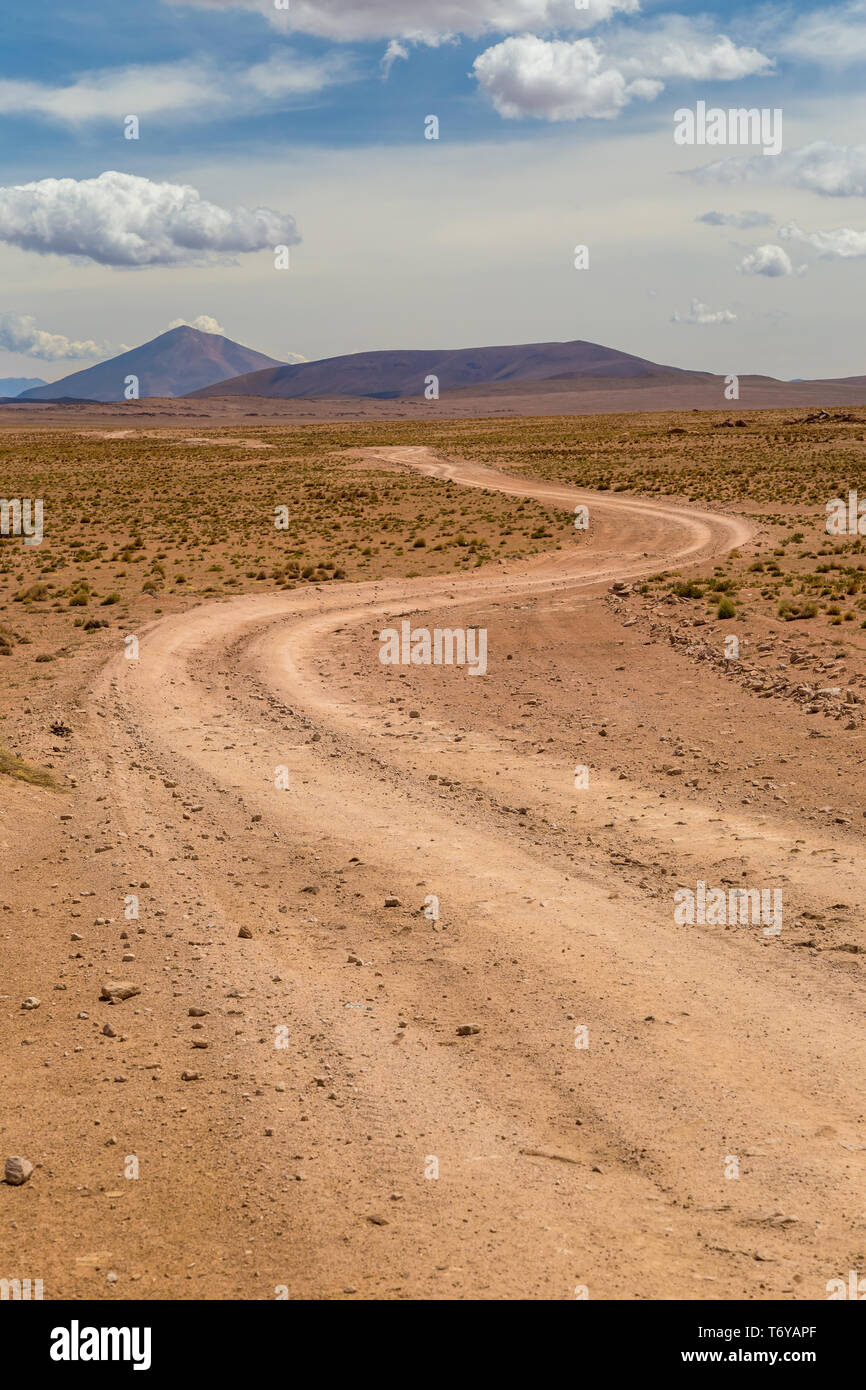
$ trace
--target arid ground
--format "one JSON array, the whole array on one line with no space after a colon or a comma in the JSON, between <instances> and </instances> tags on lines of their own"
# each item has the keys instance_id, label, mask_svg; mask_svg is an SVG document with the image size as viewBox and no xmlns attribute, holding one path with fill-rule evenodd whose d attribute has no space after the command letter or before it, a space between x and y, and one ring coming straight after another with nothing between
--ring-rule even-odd
<instances>
[{"instance_id":1,"label":"arid ground","mask_svg":"<svg viewBox=\"0 0 866 1390\"><path fill-rule=\"evenodd\" d=\"M825 502L866 486L866 410L714 412L512 420L330 422L140 419L115 415L2 416L0 495L45 500L45 540L0 539L0 1152L35 1164L26 1185L0 1185L0 1277L43 1278L46 1298L373 1299L826 1299L828 1281L866 1270L864 989L866 566L861 537L825 534ZM488 668L382 665L379 632L406 619L415 627L486 629ZM695 885L782 891L783 929L677 922L674 894ZM138 990L116 1003L100 997L114 981Z\"/></svg>"}]
</instances>

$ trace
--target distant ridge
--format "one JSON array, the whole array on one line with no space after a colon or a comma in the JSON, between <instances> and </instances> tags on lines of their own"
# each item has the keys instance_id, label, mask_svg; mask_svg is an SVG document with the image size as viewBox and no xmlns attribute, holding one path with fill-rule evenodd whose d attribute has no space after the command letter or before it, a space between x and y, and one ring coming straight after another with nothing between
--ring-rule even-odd
<instances>
[{"instance_id":1,"label":"distant ridge","mask_svg":"<svg viewBox=\"0 0 866 1390\"><path fill-rule=\"evenodd\" d=\"M565 381L576 378L631 379L645 378L663 380L690 378L697 383L712 380L711 374L665 366L594 343L580 341L446 350L371 351L258 371L188 392L190 396L252 395L275 399L330 396L396 399L424 395L427 377L436 376L441 392L520 382Z\"/></svg>"},{"instance_id":2,"label":"distant ridge","mask_svg":"<svg viewBox=\"0 0 866 1390\"><path fill-rule=\"evenodd\" d=\"M178 397L240 374L279 367L277 360L218 335L206 333L185 325L170 330L145 344L92 367L76 372L57 381L26 390L17 398L31 401L69 399L80 399L108 402L124 400L126 378L131 375L138 377L140 397Z\"/></svg>"},{"instance_id":3,"label":"distant ridge","mask_svg":"<svg viewBox=\"0 0 866 1390\"><path fill-rule=\"evenodd\" d=\"M16 397L23 391L45 385L44 378L22 378L0 378L0 397Z\"/></svg>"}]
</instances>

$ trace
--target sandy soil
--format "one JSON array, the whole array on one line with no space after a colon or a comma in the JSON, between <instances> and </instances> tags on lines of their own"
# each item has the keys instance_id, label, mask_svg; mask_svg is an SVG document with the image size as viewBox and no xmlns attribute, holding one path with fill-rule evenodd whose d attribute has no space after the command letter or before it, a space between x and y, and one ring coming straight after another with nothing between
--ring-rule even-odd
<instances>
[{"instance_id":1,"label":"sandy soil","mask_svg":"<svg viewBox=\"0 0 866 1390\"><path fill-rule=\"evenodd\" d=\"M26 1187L0 1186L1 1272L44 1279L46 1297L367 1298L599 1298L826 1298L826 1283L866 1264L860 892L864 869L861 729L819 740L821 720L746 690L648 636L609 594L612 584L706 561L750 540L751 524L734 516L526 480L405 447L368 458L590 511L591 530L553 556L455 577L327 586L215 603L163 618L142 634L139 661L117 656L69 695L71 794L15 784L2 787L2 1148L38 1165ZM380 665L378 632L406 617L416 626L488 628L489 672ZM676 924L672 894L697 882L784 889L784 930ZM115 1005L99 1001L103 983L130 979L141 993ZM590 767L589 788L574 788L575 764ZM124 917L128 894L139 899L139 919Z\"/></svg>"}]
</instances>

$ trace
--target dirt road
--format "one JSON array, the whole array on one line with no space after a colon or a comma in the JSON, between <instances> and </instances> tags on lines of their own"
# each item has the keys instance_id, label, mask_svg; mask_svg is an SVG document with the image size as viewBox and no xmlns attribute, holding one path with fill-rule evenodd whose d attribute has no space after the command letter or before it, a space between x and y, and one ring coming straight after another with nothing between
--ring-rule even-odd
<instances>
[{"instance_id":1,"label":"dirt road","mask_svg":"<svg viewBox=\"0 0 866 1390\"><path fill-rule=\"evenodd\" d=\"M9 1273L44 1278L47 1297L452 1298L824 1298L826 1281L866 1265L861 965L859 952L803 945L803 917L851 910L865 867L860 831L830 841L790 804L747 803L698 775L691 788L657 760L659 736L708 764L742 744L727 765L740 787L755 746L792 754L791 716L732 687L721 691L620 623L605 597L611 584L711 559L749 541L750 525L730 516L529 481L410 449L388 449L370 460L589 511L591 529L555 555L457 577L332 586L219 602L159 621L141 635L138 661L119 654L78 699L77 794L59 808L34 787L10 791L2 826L7 882L3 1146L40 1164L26 1188L0 1188L0 1248ZM778 938L753 925L687 925L674 921L674 891L701 881L785 889L785 925ZM378 633L407 619L415 626L488 629L488 671L483 677L455 667L382 666ZM98 1000L103 982L130 979L142 992L114 1006ZM588 766L589 787L575 788L575 766Z\"/></svg>"}]
</instances>

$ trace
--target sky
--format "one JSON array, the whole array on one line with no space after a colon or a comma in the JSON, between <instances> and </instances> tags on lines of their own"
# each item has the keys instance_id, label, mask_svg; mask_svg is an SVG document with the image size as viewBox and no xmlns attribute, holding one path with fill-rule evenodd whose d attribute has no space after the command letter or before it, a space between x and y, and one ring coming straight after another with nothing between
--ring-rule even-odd
<instances>
[{"instance_id":1,"label":"sky","mask_svg":"<svg viewBox=\"0 0 866 1390\"><path fill-rule=\"evenodd\" d=\"M187 321L283 360L309 360L371 349L432 348L586 339L673 365L717 372L799 378L866 374L861 328L866 278L866 0L840 4L667 4L654 0L142 0L135 6L92 0L75 9L55 1L5 0L0 98L0 376L58 379ZM754 126L726 118L739 108L759 112Z\"/></svg>"}]
</instances>

